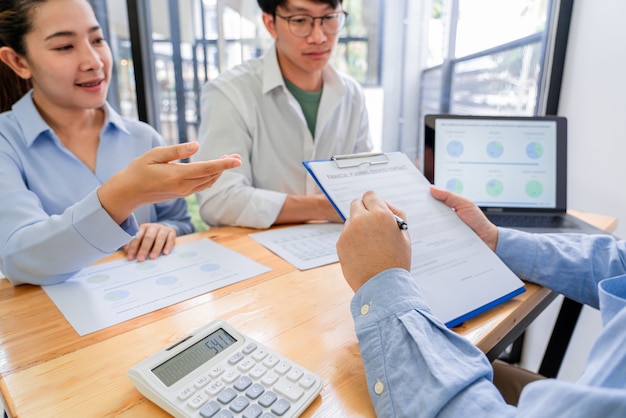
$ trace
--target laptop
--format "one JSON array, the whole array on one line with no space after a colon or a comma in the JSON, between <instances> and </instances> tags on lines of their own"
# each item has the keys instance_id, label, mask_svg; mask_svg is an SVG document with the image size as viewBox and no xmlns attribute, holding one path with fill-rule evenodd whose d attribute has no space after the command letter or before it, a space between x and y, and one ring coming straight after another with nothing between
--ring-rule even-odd
<instances>
[{"instance_id":1,"label":"laptop","mask_svg":"<svg viewBox=\"0 0 626 418\"><path fill-rule=\"evenodd\" d=\"M468 198L476 203L493 223L500 226L541 233L553 232L606 233L601 230L567 213L567 118L556 116L494 116L438 115L425 115L424 138L424 174L430 182L438 187L449 190Z\"/></svg>"}]
</instances>

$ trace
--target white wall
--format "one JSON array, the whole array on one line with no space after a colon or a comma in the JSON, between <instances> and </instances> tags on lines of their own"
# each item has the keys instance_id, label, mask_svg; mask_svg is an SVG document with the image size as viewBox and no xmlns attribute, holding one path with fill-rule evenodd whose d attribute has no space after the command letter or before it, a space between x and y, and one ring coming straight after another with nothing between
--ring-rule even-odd
<instances>
[{"instance_id":1,"label":"white wall","mask_svg":"<svg viewBox=\"0 0 626 418\"><path fill-rule=\"evenodd\" d=\"M600 0L594 1L576 0L574 4L559 106L559 114L568 118L569 143L568 158L568 207L586 211L607 214L618 218L618 227L614 234L621 238L626 238L626 189L622 185L622 180L626 179L626 76L626 47L624 43L626 36L626 0ZM581 374L590 346L601 327L599 312L585 306L558 377L563 379L574 380ZM529 330L525 345L522 365L536 371L558 309L556 305L535 321Z\"/></svg>"},{"instance_id":2,"label":"white wall","mask_svg":"<svg viewBox=\"0 0 626 418\"><path fill-rule=\"evenodd\" d=\"M626 190L621 185L621 180L626 178L626 48L623 43L626 38L626 2L622 0L606 0L592 1L576 0L574 4L559 109L560 114L567 117L569 130L568 207L621 217L626 216ZM626 238L626 220L621 219L615 235Z\"/></svg>"}]
</instances>

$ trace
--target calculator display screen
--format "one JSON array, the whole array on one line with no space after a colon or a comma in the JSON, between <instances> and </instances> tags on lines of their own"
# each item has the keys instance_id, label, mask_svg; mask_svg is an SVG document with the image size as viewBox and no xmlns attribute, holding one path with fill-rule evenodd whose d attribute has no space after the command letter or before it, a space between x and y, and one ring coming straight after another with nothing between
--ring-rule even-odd
<instances>
[{"instance_id":1,"label":"calculator display screen","mask_svg":"<svg viewBox=\"0 0 626 418\"><path fill-rule=\"evenodd\" d=\"M219 328L211 334L162 363L151 370L162 383L169 387L211 359L237 341L223 329Z\"/></svg>"}]
</instances>

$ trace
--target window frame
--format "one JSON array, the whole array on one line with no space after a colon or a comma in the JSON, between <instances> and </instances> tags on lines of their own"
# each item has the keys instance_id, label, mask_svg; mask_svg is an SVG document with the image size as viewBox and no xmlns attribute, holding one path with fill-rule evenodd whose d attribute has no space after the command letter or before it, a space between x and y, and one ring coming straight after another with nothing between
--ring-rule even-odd
<instances>
[{"instance_id":1,"label":"window frame","mask_svg":"<svg viewBox=\"0 0 626 418\"><path fill-rule=\"evenodd\" d=\"M383 151L404 151L421 167L423 148L423 116L429 113L449 113L449 106L451 99L451 83L454 66L467 60L539 40L543 43L543 60L534 115L553 115L557 114L570 23L574 0L549 0L548 8L549 12L548 21L544 32L532 35L462 57L448 58L441 64L430 67L426 66L428 50L425 42L411 42L415 39L428 39L428 23L432 10L432 2L416 2L409 0L404 0L391 9L387 9L385 36L383 66L387 68L398 69L398 64L390 66L384 63L400 63L400 74L383 74L383 87L385 94L383 137ZM429 93L438 95L437 107L427 106L423 96ZM450 25L448 38L455 39L455 25ZM441 73L439 77L427 77L437 71ZM452 9L457 4L458 0L453 0Z\"/></svg>"}]
</instances>

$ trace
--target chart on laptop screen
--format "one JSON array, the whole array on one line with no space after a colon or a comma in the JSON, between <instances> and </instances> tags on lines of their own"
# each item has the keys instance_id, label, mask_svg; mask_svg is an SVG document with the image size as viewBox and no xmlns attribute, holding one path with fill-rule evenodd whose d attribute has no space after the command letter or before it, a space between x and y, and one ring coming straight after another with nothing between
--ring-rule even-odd
<instances>
[{"instance_id":1,"label":"chart on laptop screen","mask_svg":"<svg viewBox=\"0 0 626 418\"><path fill-rule=\"evenodd\" d=\"M438 119L435 128L435 163L434 182L436 186L450 190L469 198L482 207L509 207L552 208L556 206L557 187L556 122L535 120L483 120L461 119Z\"/></svg>"}]
</instances>

